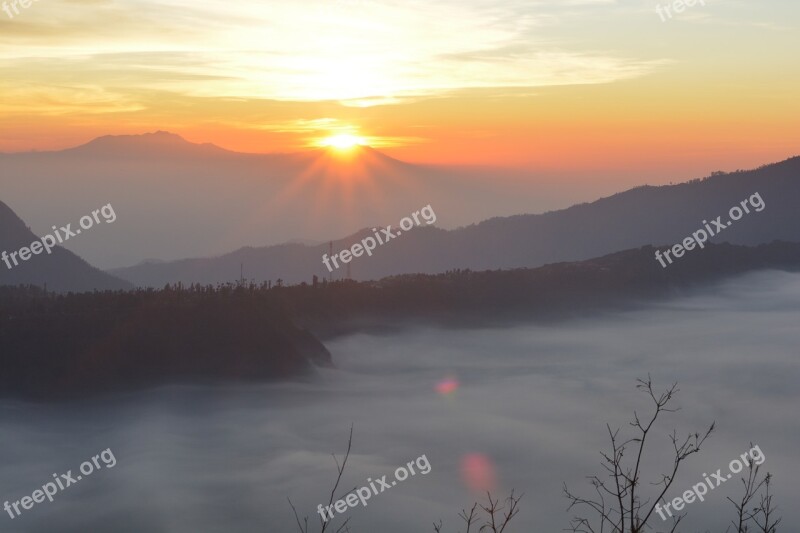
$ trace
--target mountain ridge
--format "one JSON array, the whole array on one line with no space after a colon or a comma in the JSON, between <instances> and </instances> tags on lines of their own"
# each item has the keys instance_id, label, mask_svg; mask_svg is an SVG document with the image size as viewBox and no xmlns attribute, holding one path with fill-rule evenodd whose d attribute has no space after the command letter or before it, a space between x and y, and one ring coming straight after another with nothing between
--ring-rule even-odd
<instances>
[{"instance_id":1,"label":"mountain ridge","mask_svg":"<svg viewBox=\"0 0 800 533\"><path fill-rule=\"evenodd\" d=\"M493 216L538 211L552 201L552 196L574 196L576 192L562 192L560 184L543 185L526 174L496 168L488 178L488 170L451 169L404 162L371 147L313 149L290 153L255 154L227 151L215 146L194 144L171 133L158 132L140 136L106 136L65 151L0 154L0 189L4 201L15 206L20 214L47 212L56 220L70 220L77 210L110 203L125 216L125 223L115 226L115 230L74 244L72 250L103 269L132 265L147 257L165 260L222 255L242 245L262 246L299 238L324 243L362 228L388 224L431 203L444 227L453 228ZM47 229L34 227L36 233ZM550 194L542 188L552 187Z\"/></svg>"},{"instance_id":2,"label":"mountain ridge","mask_svg":"<svg viewBox=\"0 0 800 533\"><path fill-rule=\"evenodd\" d=\"M133 287L130 283L115 277L92 266L72 252L60 246L52 248L52 254L43 253L31 257L28 261L20 263L10 269L4 262L0 262L0 285L29 285L44 287L55 292L76 292L112 289L129 289ZM13 253L40 240L8 205L0 200L0 252Z\"/></svg>"},{"instance_id":3,"label":"mountain ridge","mask_svg":"<svg viewBox=\"0 0 800 533\"><path fill-rule=\"evenodd\" d=\"M711 238L712 242L756 245L777 240L800 242L800 217L796 199L800 198L800 156L752 170L718 174L676 185L640 186L593 201L543 213L496 217L451 230L423 226L377 249L374 256L349 263L355 280L366 280L406 273L438 273L457 268L484 269L534 267L553 262L588 259L621 250L648 245L666 246L680 242L703 224L761 189L765 205L764 212L748 214L719 239ZM244 262L247 277L257 281L282 279L291 283L310 281L313 276L329 277L321 262L321 255L328 252L328 245L307 246L281 244L264 247L247 247L214 257L185 259L154 265L113 269L113 273L138 285L155 286L181 281L187 283L215 283L238 279L239 265ZM364 229L333 241L334 252L351 246L370 232ZM340 268L333 277L341 277L344 272Z\"/></svg>"}]
</instances>

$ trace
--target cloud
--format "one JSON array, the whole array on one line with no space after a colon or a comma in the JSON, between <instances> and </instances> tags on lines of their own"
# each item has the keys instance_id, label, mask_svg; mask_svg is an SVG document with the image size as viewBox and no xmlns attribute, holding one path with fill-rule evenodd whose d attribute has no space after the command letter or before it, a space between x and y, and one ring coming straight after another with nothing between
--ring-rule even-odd
<instances>
[{"instance_id":1,"label":"cloud","mask_svg":"<svg viewBox=\"0 0 800 533\"><path fill-rule=\"evenodd\" d=\"M304 101L339 100L362 106L391 103L463 89L604 83L645 75L661 66L664 62L545 38L542 29L559 25L561 15L615 4L607 1L569 2L559 10L552 3L423 1L312 0L301 2L200 2L184 0L58 1L37 4L14 20L4 21L1 42L0 65L17 73L16 78L44 83L52 79L41 74L54 72L59 86L107 88L123 80L129 90L167 90L186 95ZM69 73L59 67L70 64Z\"/></svg>"}]
</instances>

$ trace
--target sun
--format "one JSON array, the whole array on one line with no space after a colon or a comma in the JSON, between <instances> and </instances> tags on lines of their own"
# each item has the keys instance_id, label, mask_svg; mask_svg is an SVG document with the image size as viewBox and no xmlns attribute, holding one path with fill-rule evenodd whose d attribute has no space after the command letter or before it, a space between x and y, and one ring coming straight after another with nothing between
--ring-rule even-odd
<instances>
[{"instance_id":1,"label":"sun","mask_svg":"<svg viewBox=\"0 0 800 533\"><path fill-rule=\"evenodd\" d=\"M357 146L362 146L366 144L366 140L360 137L348 134L337 134L323 139L322 146L332 148L339 150L349 150Z\"/></svg>"}]
</instances>

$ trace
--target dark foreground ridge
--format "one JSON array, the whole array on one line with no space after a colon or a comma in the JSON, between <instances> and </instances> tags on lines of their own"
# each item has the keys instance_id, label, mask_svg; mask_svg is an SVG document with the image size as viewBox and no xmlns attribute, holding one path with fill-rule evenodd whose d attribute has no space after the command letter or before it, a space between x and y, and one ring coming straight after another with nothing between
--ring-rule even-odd
<instances>
[{"instance_id":1,"label":"dark foreground ridge","mask_svg":"<svg viewBox=\"0 0 800 533\"><path fill-rule=\"evenodd\" d=\"M0 288L0 362L4 371L0 375L0 395L46 400L83 397L101 393L125 391L178 382L260 381L289 378L309 371L314 364L330 365L330 353L312 334L299 328L262 293L229 287L191 290L167 288L161 291L103 292L63 295L44 294L39 288Z\"/></svg>"},{"instance_id":2,"label":"dark foreground ridge","mask_svg":"<svg viewBox=\"0 0 800 533\"><path fill-rule=\"evenodd\" d=\"M719 244L692 251L665 269L654 258L655 248L649 246L580 262L554 264L532 269L474 272L461 269L438 275L403 275L372 282L345 281L289 286L179 286L144 290L55 295L33 288L0 287L0 395L50 400L137 389L178 382L284 379L301 375L317 365L331 365L331 356L324 346L298 323L324 338L368 329L399 328L413 323L453 327L489 325L519 321L552 321L632 306L698 289L739 274L766 269L800 271L800 243L777 242L753 247Z\"/></svg>"},{"instance_id":3,"label":"dark foreground ridge","mask_svg":"<svg viewBox=\"0 0 800 533\"><path fill-rule=\"evenodd\" d=\"M477 272L466 270L457 270L437 275L400 275L373 282L360 283L349 281L331 283L326 290L316 292L297 287L297 295L290 299L301 322L323 339L364 329L394 329L411 323L455 327L478 327L528 321L554 321L643 305L655 300L686 294L737 275L760 270L800 271L800 243L776 242L752 247L727 244L706 245L705 249L692 251L664 269L655 259L655 248L650 246L624 251L585 261L550 264L541 267Z\"/></svg>"}]
</instances>

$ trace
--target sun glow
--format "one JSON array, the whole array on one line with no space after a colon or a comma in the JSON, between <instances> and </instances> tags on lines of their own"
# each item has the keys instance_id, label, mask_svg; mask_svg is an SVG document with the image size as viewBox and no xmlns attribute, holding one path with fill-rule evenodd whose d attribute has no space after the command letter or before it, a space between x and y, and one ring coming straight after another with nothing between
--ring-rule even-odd
<instances>
[{"instance_id":1,"label":"sun glow","mask_svg":"<svg viewBox=\"0 0 800 533\"><path fill-rule=\"evenodd\" d=\"M358 146L362 146L366 144L366 140L361 137L348 134L337 134L324 139L321 144L325 147L333 148L339 150L348 150Z\"/></svg>"}]
</instances>

